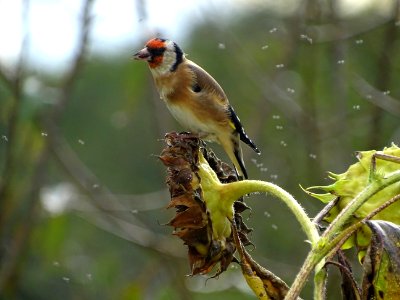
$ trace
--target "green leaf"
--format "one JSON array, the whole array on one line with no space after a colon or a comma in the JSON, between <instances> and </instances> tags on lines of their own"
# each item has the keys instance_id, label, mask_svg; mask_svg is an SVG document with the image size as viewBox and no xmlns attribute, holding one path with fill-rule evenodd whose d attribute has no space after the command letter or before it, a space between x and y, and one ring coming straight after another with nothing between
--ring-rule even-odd
<instances>
[{"instance_id":1,"label":"green leaf","mask_svg":"<svg viewBox=\"0 0 400 300\"><path fill-rule=\"evenodd\" d=\"M333 187L333 185L329 186L315 186L309 187L305 189L300 185L300 187L304 192L313 197L318 199L322 202L324 203L328 203L338 197L336 196L331 193L322 193L320 194L309 191L311 190L318 189L326 191L330 191Z\"/></svg>"}]
</instances>

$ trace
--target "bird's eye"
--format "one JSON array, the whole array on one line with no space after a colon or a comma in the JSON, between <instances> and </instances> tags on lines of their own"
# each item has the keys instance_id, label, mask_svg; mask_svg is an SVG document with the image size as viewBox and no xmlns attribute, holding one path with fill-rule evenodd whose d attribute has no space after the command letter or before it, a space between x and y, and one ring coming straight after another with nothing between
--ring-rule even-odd
<instances>
[{"instance_id":1,"label":"bird's eye","mask_svg":"<svg viewBox=\"0 0 400 300\"><path fill-rule=\"evenodd\" d=\"M192 91L196 93L197 93L201 92L202 88L196 83L192 86Z\"/></svg>"},{"instance_id":2,"label":"bird's eye","mask_svg":"<svg viewBox=\"0 0 400 300\"><path fill-rule=\"evenodd\" d=\"M163 48L152 48L148 47L148 51L150 52L152 56L159 56L163 55L164 51L165 53L166 48L162 47Z\"/></svg>"}]
</instances>

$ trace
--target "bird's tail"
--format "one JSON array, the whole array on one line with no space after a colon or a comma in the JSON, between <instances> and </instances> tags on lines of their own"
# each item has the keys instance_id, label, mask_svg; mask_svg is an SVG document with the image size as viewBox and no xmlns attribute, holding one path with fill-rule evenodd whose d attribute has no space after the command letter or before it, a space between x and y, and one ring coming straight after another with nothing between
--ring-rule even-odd
<instances>
[{"instance_id":1,"label":"bird's tail","mask_svg":"<svg viewBox=\"0 0 400 300\"><path fill-rule=\"evenodd\" d=\"M234 165L237 175L243 179L248 179L248 176L243 159L242 151L239 142L239 137L236 135L232 136L225 139L219 141L230 159Z\"/></svg>"},{"instance_id":2,"label":"bird's tail","mask_svg":"<svg viewBox=\"0 0 400 300\"><path fill-rule=\"evenodd\" d=\"M242 141L251 147L257 154L261 154L261 152L254 143L248 136L245 132L243 128L242 129L239 133L240 135L240 140Z\"/></svg>"},{"instance_id":3,"label":"bird's tail","mask_svg":"<svg viewBox=\"0 0 400 300\"><path fill-rule=\"evenodd\" d=\"M256 146L255 144L249 137L244 130L244 129L241 123L232 106L229 106L228 108L231 121L236 131L239 135L241 141L242 141L248 145L258 154L262 153L261 152Z\"/></svg>"}]
</instances>

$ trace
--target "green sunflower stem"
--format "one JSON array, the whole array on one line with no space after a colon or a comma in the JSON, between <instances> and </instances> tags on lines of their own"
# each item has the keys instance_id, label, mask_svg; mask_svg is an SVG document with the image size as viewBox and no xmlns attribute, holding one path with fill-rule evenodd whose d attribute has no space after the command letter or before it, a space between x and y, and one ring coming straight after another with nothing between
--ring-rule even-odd
<instances>
[{"instance_id":1,"label":"green sunflower stem","mask_svg":"<svg viewBox=\"0 0 400 300\"><path fill-rule=\"evenodd\" d=\"M280 187L272 183L256 180L246 180L233 182L225 184L220 183L216 175L202 155L199 155L199 173L201 180L201 184L203 188L204 197L209 210L216 212L214 217L215 221L219 223L219 217L224 215L229 218L233 218L233 203L240 197L250 193L261 192L269 193L275 196L284 202L296 217L312 245L313 245L319 240L319 234L317 229L300 204L296 201L292 195Z\"/></svg>"},{"instance_id":2,"label":"green sunflower stem","mask_svg":"<svg viewBox=\"0 0 400 300\"><path fill-rule=\"evenodd\" d=\"M300 224L307 237L312 244L316 243L319 238L319 235L317 229L313 223L299 203L295 200L293 196L283 189L273 183L256 180L244 180L225 184L224 183L221 189L221 193L223 193L222 199L237 199L241 196L252 193L259 192L263 192L272 194L285 203L294 215Z\"/></svg>"},{"instance_id":3,"label":"green sunflower stem","mask_svg":"<svg viewBox=\"0 0 400 300\"><path fill-rule=\"evenodd\" d=\"M326 268L320 268L318 272L317 270L316 273L314 277L314 300L325 300L326 292L326 284L327 276L328 276Z\"/></svg>"},{"instance_id":4,"label":"green sunflower stem","mask_svg":"<svg viewBox=\"0 0 400 300\"><path fill-rule=\"evenodd\" d=\"M311 250L305 260L302 267L296 277L293 283L285 297L285 300L297 300L308 279L313 271L316 270L316 274L319 274L315 278L315 286L318 288L314 291L314 295L317 296L315 299L320 300L321 291L323 290L323 283L325 275L323 271L321 273L321 268L318 268L319 264L318 263L324 258L317 251Z\"/></svg>"}]
</instances>

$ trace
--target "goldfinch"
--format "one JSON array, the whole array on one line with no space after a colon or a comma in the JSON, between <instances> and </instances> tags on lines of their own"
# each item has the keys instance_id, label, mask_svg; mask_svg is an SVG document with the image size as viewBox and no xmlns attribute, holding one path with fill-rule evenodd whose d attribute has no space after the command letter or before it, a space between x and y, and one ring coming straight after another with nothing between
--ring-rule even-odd
<instances>
[{"instance_id":1,"label":"goldfinch","mask_svg":"<svg viewBox=\"0 0 400 300\"><path fill-rule=\"evenodd\" d=\"M248 176L242 156L242 151L239 143L239 139L248 145L259 155L260 151L247 135L238 117L230 104L223 90L216 80L203 69L187 58L179 46L174 41L158 38L150 39L143 49L134 54L134 59L147 61L159 93L174 118L185 128L205 140L220 143L230 159L233 162L237 175L247 180Z\"/></svg>"}]
</instances>

